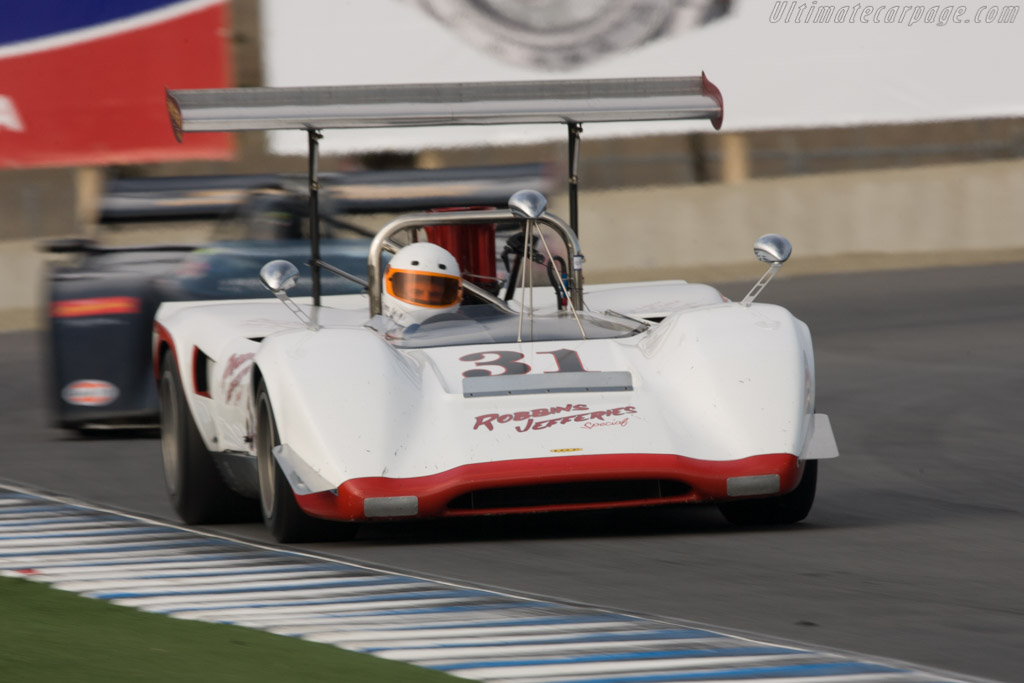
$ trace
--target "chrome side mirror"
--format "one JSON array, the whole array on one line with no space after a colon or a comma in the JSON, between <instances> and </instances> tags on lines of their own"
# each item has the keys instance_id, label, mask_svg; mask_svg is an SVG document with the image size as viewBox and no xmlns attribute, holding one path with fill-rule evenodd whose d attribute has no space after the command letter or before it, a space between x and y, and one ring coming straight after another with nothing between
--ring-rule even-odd
<instances>
[{"instance_id":1,"label":"chrome side mirror","mask_svg":"<svg viewBox=\"0 0 1024 683\"><path fill-rule=\"evenodd\" d=\"M755 257L762 262L771 264L768 270L754 286L741 302L742 306L749 307L781 267L784 262L790 257L792 250L790 242L784 237L778 234L770 233L760 237L755 241L754 248Z\"/></svg>"},{"instance_id":2,"label":"chrome side mirror","mask_svg":"<svg viewBox=\"0 0 1024 683\"><path fill-rule=\"evenodd\" d=\"M293 301L289 298L285 291L297 285L299 274L299 270L295 265L286 260L278 259L266 263L260 270L260 282L277 297L309 330L315 331L320 328L317 323ZM314 308L314 316L317 309Z\"/></svg>"},{"instance_id":3,"label":"chrome side mirror","mask_svg":"<svg viewBox=\"0 0 1024 683\"><path fill-rule=\"evenodd\" d=\"M528 219L535 219L540 217L546 211L547 205L547 201L544 195L536 190L525 189L516 192L509 198L509 208L511 212L519 218Z\"/></svg>"},{"instance_id":4,"label":"chrome side mirror","mask_svg":"<svg viewBox=\"0 0 1024 683\"><path fill-rule=\"evenodd\" d=\"M790 257L792 250L790 242L783 236L776 234L767 234L760 237L755 241L754 248L754 254L759 261L769 263L783 263Z\"/></svg>"},{"instance_id":5,"label":"chrome side mirror","mask_svg":"<svg viewBox=\"0 0 1024 683\"><path fill-rule=\"evenodd\" d=\"M293 287L298 283L299 271L295 265L286 260L278 259L267 263L260 269L260 281L265 287L276 295Z\"/></svg>"}]
</instances>

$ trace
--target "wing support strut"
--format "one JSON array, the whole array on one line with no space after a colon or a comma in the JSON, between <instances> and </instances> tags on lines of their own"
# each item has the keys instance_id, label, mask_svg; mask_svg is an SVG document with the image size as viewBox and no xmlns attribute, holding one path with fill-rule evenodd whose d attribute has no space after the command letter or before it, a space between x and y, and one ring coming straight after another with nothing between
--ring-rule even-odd
<instances>
[{"instance_id":1,"label":"wing support strut","mask_svg":"<svg viewBox=\"0 0 1024 683\"><path fill-rule=\"evenodd\" d=\"M321 304L320 267L321 269L320 251L319 202L318 198L320 186L318 177L319 155L319 140L323 137L319 129L309 128L308 133L309 215L309 223L311 247L312 293L314 310L318 309Z\"/></svg>"},{"instance_id":2,"label":"wing support strut","mask_svg":"<svg viewBox=\"0 0 1024 683\"><path fill-rule=\"evenodd\" d=\"M568 124L568 133L569 177L568 181L569 187L569 203L570 225L573 232L578 238L578 216L577 201L580 140L582 129L582 124L574 122Z\"/></svg>"}]
</instances>

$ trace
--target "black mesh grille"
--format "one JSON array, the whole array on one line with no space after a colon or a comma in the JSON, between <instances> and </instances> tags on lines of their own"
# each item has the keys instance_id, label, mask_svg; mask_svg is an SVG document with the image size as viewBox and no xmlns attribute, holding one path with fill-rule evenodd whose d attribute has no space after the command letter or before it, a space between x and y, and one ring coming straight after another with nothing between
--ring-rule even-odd
<instances>
[{"instance_id":1,"label":"black mesh grille","mask_svg":"<svg viewBox=\"0 0 1024 683\"><path fill-rule=\"evenodd\" d=\"M501 509L611 503L632 501L643 502L683 496L689 493L690 489L685 483L669 480L612 480L602 481L576 482L484 489L464 494L452 500L448 505L449 509L460 510Z\"/></svg>"}]
</instances>

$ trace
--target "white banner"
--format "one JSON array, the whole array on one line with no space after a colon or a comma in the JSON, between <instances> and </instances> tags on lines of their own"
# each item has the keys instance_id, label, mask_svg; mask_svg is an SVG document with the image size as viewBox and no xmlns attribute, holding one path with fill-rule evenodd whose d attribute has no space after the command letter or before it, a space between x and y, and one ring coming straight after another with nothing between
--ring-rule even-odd
<instances>
[{"instance_id":1,"label":"white banner","mask_svg":"<svg viewBox=\"0 0 1024 683\"><path fill-rule=\"evenodd\" d=\"M1024 17L1019 4L884 4L766 0L329 0L262 0L264 74L268 86L299 86L678 76L706 74L725 94L725 131L832 127L1024 116L1024 89L1015 70L1024 58ZM511 127L328 131L321 148L326 153L356 153L488 144L512 144L565 138L563 127ZM706 122L588 125L584 137L712 130ZM272 133L271 150L284 154L305 154L307 140L302 133Z\"/></svg>"}]
</instances>

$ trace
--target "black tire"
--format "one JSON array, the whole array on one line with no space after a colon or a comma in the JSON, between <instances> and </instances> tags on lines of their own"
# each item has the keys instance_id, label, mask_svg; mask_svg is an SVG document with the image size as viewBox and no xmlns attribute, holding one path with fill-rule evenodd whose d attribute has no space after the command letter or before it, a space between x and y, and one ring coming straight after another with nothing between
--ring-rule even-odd
<instances>
[{"instance_id":1,"label":"black tire","mask_svg":"<svg viewBox=\"0 0 1024 683\"><path fill-rule=\"evenodd\" d=\"M172 353L166 353L162 359L160 386L160 413L161 447L165 480L170 501L181 519L188 525L241 521L251 517L255 506L254 502L239 495L226 485L204 443L185 400L182 383Z\"/></svg>"},{"instance_id":2,"label":"black tire","mask_svg":"<svg viewBox=\"0 0 1024 683\"><path fill-rule=\"evenodd\" d=\"M260 489L260 505L265 525L277 541L284 543L323 540L342 540L354 537L358 530L358 525L351 523L333 523L306 515L299 506L291 486L272 453L273 448L281 444L272 407L266 387L261 380L258 388L256 405L257 425L254 445L256 450Z\"/></svg>"},{"instance_id":3,"label":"black tire","mask_svg":"<svg viewBox=\"0 0 1024 683\"><path fill-rule=\"evenodd\" d=\"M812 508L815 497L818 467L818 460L805 461L803 475L800 482L794 490L784 495L768 498L732 501L718 504L719 510L730 523L737 525L779 525L794 524L806 518Z\"/></svg>"}]
</instances>

